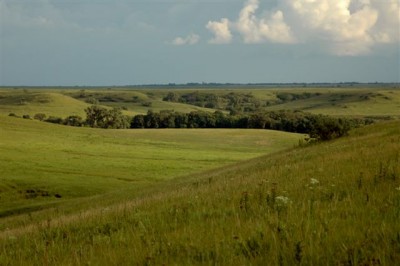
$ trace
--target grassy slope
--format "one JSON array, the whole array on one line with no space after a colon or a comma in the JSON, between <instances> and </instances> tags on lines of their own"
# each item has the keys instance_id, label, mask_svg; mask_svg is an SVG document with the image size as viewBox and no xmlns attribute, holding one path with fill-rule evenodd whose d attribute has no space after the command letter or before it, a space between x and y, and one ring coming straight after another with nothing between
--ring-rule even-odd
<instances>
[{"instance_id":1,"label":"grassy slope","mask_svg":"<svg viewBox=\"0 0 400 266\"><path fill-rule=\"evenodd\" d=\"M294 101L276 105L267 108L267 110L279 110L283 109L308 111L308 112L332 115L357 116L395 116L399 117L400 111L400 90L393 88L360 88L356 89L346 88L331 88L319 89L315 88L311 89L288 89L274 92L281 92L296 93L300 94L304 92L317 93L322 94L308 99Z\"/></svg>"},{"instance_id":2,"label":"grassy slope","mask_svg":"<svg viewBox=\"0 0 400 266\"><path fill-rule=\"evenodd\" d=\"M234 89L220 88L156 89L145 88L141 89L125 89L119 88L107 89L95 88L83 90L71 89L30 89L26 90L4 89L0 90L0 113L7 115L11 112L21 115L28 114L32 116L36 113L42 112L51 115L63 117L74 114L84 116L84 109L89 105L83 101L88 98L102 99L101 104L113 107L123 107L127 109L126 114L131 116L140 113L145 113L149 110L157 111L166 110L174 110L180 112L187 112L199 110L213 112L214 110L181 103L176 103L161 101L164 96L171 91L181 94L197 91L204 93L211 93L217 95L227 95L228 93L251 94L260 101L265 110L280 110L284 109L295 110L301 110L316 113L351 116L399 116L400 110L400 89L387 87L346 88L255 88L249 86ZM307 99L302 99L268 106L264 106L267 101L271 103L278 101L276 94L283 93L301 94L305 92L321 94ZM151 103L151 106L143 106L143 103Z\"/></svg>"},{"instance_id":3,"label":"grassy slope","mask_svg":"<svg viewBox=\"0 0 400 266\"><path fill-rule=\"evenodd\" d=\"M37 113L44 113L49 116L65 117L69 115L79 115L84 117L84 109L90 105L67 96L61 94L57 92L45 91L26 91L0 90L0 114L7 115L10 113L14 113L20 116L28 114L32 117Z\"/></svg>"},{"instance_id":4,"label":"grassy slope","mask_svg":"<svg viewBox=\"0 0 400 266\"><path fill-rule=\"evenodd\" d=\"M150 110L157 112L164 110L174 110L174 111L187 113L193 111L203 111L212 112L216 110L185 104L162 101L162 98L167 94L167 90L142 89L138 90L131 90L115 88L111 90L101 90L97 89L85 90L84 92L69 90L64 92L64 94L78 99L83 101L88 98L94 98L100 100L101 104L114 107L123 107L133 114L146 114ZM144 106L143 103L151 103L151 106Z\"/></svg>"},{"instance_id":5,"label":"grassy slope","mask_svg":"<svg viewBox=\"0 0 400 266\"><path fill-rule=\"evenodd\" d=\"M136 91L142 93L151 92L151 97L164 104L161 100L168 92L172 91L178 94L184 94L196 91L213 94L221 96L231 93L240 94L251 94L262 103L278 101L277 94L282 93L302 94L305 93L316 93L321 94L307 99L301 99L280 104L271 105L264 108L266 110L301 110L314 113L318 113L331 115L358 116L395 116L399 117L400 109L400 89L397 87L380 87L338 88L334 87L330 88L265 88L253 87L250 85L245 87L231 88L210 88L164 89L144 89ZM174 109L166 107L165 109Z\"/></svg>"},{"instance_id":6,"label":"grassy slope","mask_svg":"<svg viewBox=\"0 0 400 266\"><path fill-rule=\"evenodd\" d=\"M50 204L67 201L71 199L106 193L128 187L131 191L162 181L232 163L290 147L296 145L303 135L273 131L259 130L191 130L168 129L164 130L109 130L69 127L18 118L0 116L0 166L1 172L0 195L0 215L4 216L16 211L25 212ZM63 198L55 198L57 194Z\"/></svg>"},{"instance_id":7,"label":"grassy slope","mask_svg":"<svg viewBox=\"0 0 400 266\"><path fill-rule=\"evenodd\" d=\"M78 115L85 118L84 109L91 105L83 101L87 98L75 98L71 97L81 94L77 89L30 89L24 90L0 89L0 114L6 115L13 113L19 116L27 114L32 117L38 113L43 113L49 116L53 116L65 118L70 115ZM146 93L138 91L128 91L120 90L116 91L102 90L86 90L87 97L93 96L94 98L107 97L115 97L119 101L102 101L101 105L108 107L125 107L124 114L131 116L138 114L145 114L149 109L157 112L163 110L172 110L180 112L202 111L213 112L214 110L185 104L166 102L162 101L162 96L148 96ZM133 97L137 97L141 101L136 103L132 102ZM142 102L150 102L152 106L143 106Z\"/></svg>"},{"instance_id":8,"label":"grassy slope","mask_svg":"<svg viewBox=\"0 0 400 266\"><path fill-rule=\"evenodd\" d=\"M226 95L230 93L247 94L251 94L262 103L278 101L276 95L280 93L286 93L301 94L306 92L311 93L319 93L320 95L312 97L308 99L301 99L281 104L277 104L265 107L265 110L301 110L314 113L331 115L358 116L400 116L400 88L379 87L361 88L266 88L262 89L249 86L245 88L228 89L222 88L214 89L210 88L202 89L176 89L152 90L153 97L160 100L170 91L174 91L179 94L184 94L196 91L218 95ZM174 108L164 108L168 110Z\"/></svg>"},{"instance_id":9,"label":"grassy slope","mask_svg":"<svg viewBox=\"0 0 400 266\"><path fill-rule=\"evenodd\" d=\"M400 260L400 122L382 123L353 131L351 136L330 142L266 156L178 181L168 182L137 198L115 206L89 211L75 216L49 217L47 222L28 228L4 232L0 244L0 264L31 264L40 265L101 264L105 265L178 264L182 265L205 264L242 265L252 264L287 265L396 265Z\"/></svg>"}]
</instances>

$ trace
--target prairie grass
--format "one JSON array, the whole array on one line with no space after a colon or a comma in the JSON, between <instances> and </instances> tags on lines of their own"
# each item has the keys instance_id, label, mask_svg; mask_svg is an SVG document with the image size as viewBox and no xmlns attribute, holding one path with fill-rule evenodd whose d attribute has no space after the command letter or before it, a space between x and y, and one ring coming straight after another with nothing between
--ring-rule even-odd
<instances>
[{"instance_id":1,"label":"prairie grass","mask_svg":"<svg viewBox=\"0 0 400 266\"><path fill-rule=\"evenodd\" d=\"M324 143L283 151L226 167L160 183L114 205L108 205L72 215L43 216L44 221L31 223L28 231L26 226L2 231L0 238L0 265L197 265L201 264L236 265L397 265L400 259L400 122L378 124L355 130L348 137Z\"/></svg>"},{"instance_id":2,"label":"prairie grass","mask_svg":"<svg viewBox=\"0 0 400 266\"><path fill-rule=\"evenodd\" d=\"M193 129L143 130L108 130L70 127L11 117L0 116L0 217L27 213L57 205L65 205L73 199L101 195L106 193L129 194L139 191L143 188L163 181L234 163L240 161L292 147L297 144L304 135L262 130L197 130ZM73 206L81 206L81 202L72 201ZM0 229L11 226L1 222Z\"/></svg>"}]
</instances>

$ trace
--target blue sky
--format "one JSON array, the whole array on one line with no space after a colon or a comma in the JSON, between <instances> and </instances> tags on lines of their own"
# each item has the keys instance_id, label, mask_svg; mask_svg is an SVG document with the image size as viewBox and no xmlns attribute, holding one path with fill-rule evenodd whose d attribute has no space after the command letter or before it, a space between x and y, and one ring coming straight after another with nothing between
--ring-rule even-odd
<instances>
[{"instance_id":1,"label":"blue sky","mask_svg":"<svg viewBox=\"0 0 400 266\"><path fill-rule=\"evenodd\" d=\"M200 82L243 83L278 82L341 82L346 81L369 82L400 82L399 54L400 24L400 0L217 0L157 0L113 0L0 0L0 85L48 85L122 85Z\"/></svg>"}]
</instances>

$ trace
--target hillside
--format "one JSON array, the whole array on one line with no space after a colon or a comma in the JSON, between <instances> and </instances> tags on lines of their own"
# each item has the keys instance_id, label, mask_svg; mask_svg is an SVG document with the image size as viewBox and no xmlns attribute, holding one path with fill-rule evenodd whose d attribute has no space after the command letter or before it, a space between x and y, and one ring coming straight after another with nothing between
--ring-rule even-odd
<instances>
[{"instance_id":1,"label":"hillside","mask_svg":"<svg viewBox=\"0 0 400 266\"><path fill-rule=\"evenodd\" d=\"M39 88L11 89L1 88L0 93L0 114L14 113L20 116L27 114L31 116L37 113L44 113L48 116L58 116L64 118L70 115L78 115L85 117L84 109L92 103L97 103L108 108L115 107L123 108L125 114L131 116L138 114L145 114L150 110L157 112L165 110L187 113L194 111L214 112L218 110L228 113L250 113L281 110L299 110L316 114L323 114L353 117L394 117L399 118L400 110L400 87L381 86L361 87L331 87L323 88L311 87L277 88L253 86L249 85L230 88L222 87L214 87L200 88L196 87L180 88L171 87L163 88L104 88Z\"/></svg>"},{"instance_id":2,"label":"hillside","mask_svg":"<svg viewBox=\"0 0 400 266\"><path fill-rule=\"evenodd\" d=\"M85 108L91 105L90 99L96 99L100 105L108 108L115 107L122 108L125 115L132 116L136 114L147 113L149 109L154 111L169 110L173 110L181 112L202 111L212 112L216 110L186 104L165 102L161 98L141 92L120 90L116 91L100 90L91 90L61 89L44 89L0 89L0 114L7 115L13 113L19 116L28 115L31 117L38 113L44 113L47 117L54 116L64 118L71 115L78 115L85 118Z\"/></svg>"},{"instance_id":3,"label":"hillside","mask_svg":"<svg viewBox=\"0 0 400 266\"><path fill-rule=\"evenodd\" d=\"M31 224L28 218L20 222L21 226L8 230L3 229L0 242L0 264L23 264L27 261L34 265L68 265L72 264L125 265L129 264L142 265L183 265L206 264L233 265L294 265L394 265L400 261L400 133L399 122L377 124L352 131L350 136L333 141L280 152L206 172L164 182L115 205L107 205L74 215L64 215L58 212L43 214L45 222Z\"/></svg>"},{"instance_id":4,"label":"hillside","mask_svg":"<svg viewBox=\"0 0 400 266\"><path fill-rule=\"evenodd\" d=\"M300 110L315 113L334 115L349 116L391 116L400 117L400 89L378 88L370 89L362 88L355 89L345 88L332 88L326 89L290 90L277 91L277 95L287 100L277 104L267 107L267 110L279 110L283 109L294 110ZM295 99L295 98L290 99L290 95L311 95L307 97Z\"/></svg>"},{"instance_id":5,"label":"hillside","mask_svg":"<svg viewBox=\"0 0 400 266\"><path fill-rule=\"evenodd\" d=\"M109 130L64 126L14 117L0 116L0 165L2 182L0 184L0 218L18 213L27 213L37 210L66 204L72 200L119 191L127 189L126 194L132 193L155 183L233 163L265 154L293 147L304 135L264 130L196 130L192 129L182 130L177 129L155 130ZM3 222L0 229L6 228Z\"/></svg>"},{"instance_id":6,"label":"hillside","mask_svg":"<svg viewBox=\"0 0 400 266\"><path fill-rule=\"evenodd\" d=\"M29 91L25 90L25 91L0 90L0 114L7 115L13 113L20 116L28 114L32 117L37 113L43 113L49 116L65 117L69 115L78 115L84 117L84 109L91 105L56 92L36 91L33 90Z\"/></svg>"}]
</instances>

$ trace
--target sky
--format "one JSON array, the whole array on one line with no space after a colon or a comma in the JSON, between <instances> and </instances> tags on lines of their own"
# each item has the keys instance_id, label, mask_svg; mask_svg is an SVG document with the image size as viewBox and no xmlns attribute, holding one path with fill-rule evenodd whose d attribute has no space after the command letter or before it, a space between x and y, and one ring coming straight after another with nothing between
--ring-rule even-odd
<instances>
[{"instance_id":1,"label":"sky","mask_svg":"<svg viewBox=\"0 0 400 266\"><path fill-rule=\"evenodd\" d=\"M110 86L199 82L240 83L343 82L400 82L400 0L87 0L0 0L0 86Z\"/></svg>"}]
</instances>

